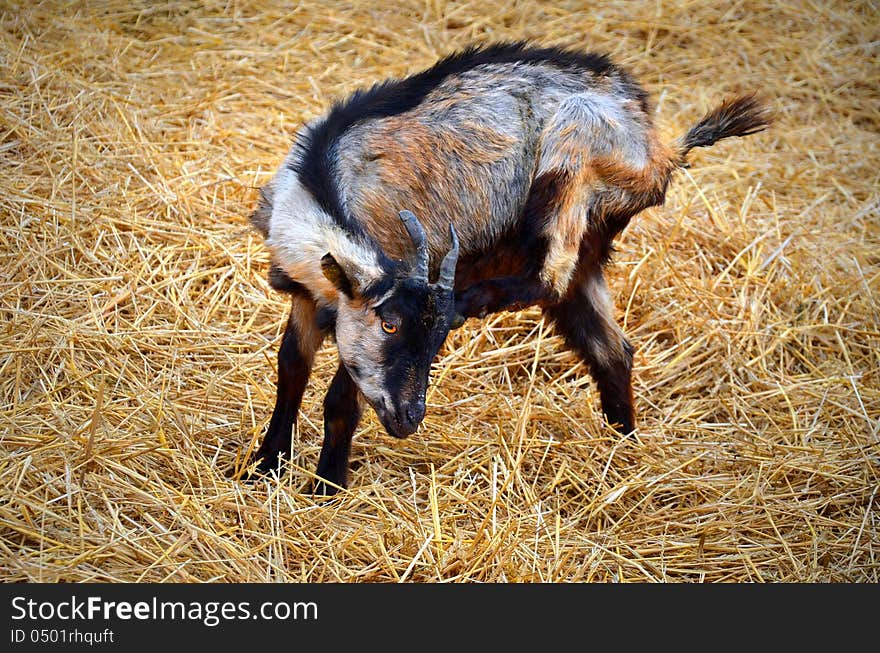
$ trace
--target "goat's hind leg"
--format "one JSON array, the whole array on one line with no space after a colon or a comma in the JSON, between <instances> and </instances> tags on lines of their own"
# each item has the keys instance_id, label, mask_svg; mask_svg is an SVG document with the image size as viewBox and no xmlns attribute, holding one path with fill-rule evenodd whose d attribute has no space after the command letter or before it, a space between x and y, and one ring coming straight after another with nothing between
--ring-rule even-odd
<instances>
[{"instance_id":1,"label":"goat's hind leg","mask_svg":"<svg viewBox=\"0 0 880 653\"><path fill-rule=\"evenodd\" d=\"M572 349L578 353L587 366L598 387L602 409L608 423L624 435L634 431L634 414L631 378L633 350L613 316L613 309L601 271L597 270L568 294L565 300L547 309L547 313L555 322L557 329Z\"/></svg>"},{"instance_id":2,"label":"goat's hind leg","mask_svg":"<svg viewBox=\"0 0 880 653\"><path fill-rule=\"evenodd\" d=\"M278 378L275 405L269 425L255 457L258 462L257 473L265 473L279 468L282 459L289 455L292 442L292 431L311 370L315 354L323 339L323 334L316 322L316 306L311 298L302 294L293 294L291 311L278 354Z\"/></svg>"},{"instance_id":3,"label":"goat's hind leg","mask_svg":"<svg viewBox=\"0 0 880 653\"><path fill-rule=\"evenodd\" d=\"M582 247L585 237L598 235L609 240L627 223L623 220L611 225L606 222L606 209L624 210L631 216L644 206L603 206L600 198L621 183L641 187L649 158L646 129L638 114L626 108L627 103L623 98L603 95L596 90L572 95L561 102L542 132L540 146L541 152L530 202L533 211L542 217L543 227L541 234L546 241L546 253L539 277L561 297L566 296L570 282L574 282L576 269L582 265ZM593 251L591 255L597 260L602 258L602 252Z\"/></svg>"}]
</instances>

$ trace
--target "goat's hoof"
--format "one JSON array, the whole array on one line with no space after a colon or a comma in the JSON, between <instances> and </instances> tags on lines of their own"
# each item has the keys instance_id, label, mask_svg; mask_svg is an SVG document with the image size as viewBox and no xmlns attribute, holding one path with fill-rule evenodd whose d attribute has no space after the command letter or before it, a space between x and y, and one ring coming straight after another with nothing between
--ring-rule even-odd
<instances>
[{"instance_id":1,"label":"goat's hoof","mask_svg":"<svg viewBox=\"0 0 880 653\"><path fill-rule=\"evenodd\" d=\"M619 422L609 422L608 427L623 438L634 438L635 434L635 427L631 424L622 424Z\"/></svg>"},{"instance_id":2,"label":"goat's hoof","mask_svg":"<svg viewBox=\"0 0 880 653\"><path fill-rule=\"evenodd\" d=\"M341 484L334 484L333 482L320 478L311 480L307 485L307 493L312 495L317 499L328 499L338 494L345 487Z\"/></svg>"},{"instance_id":3,"label":"goat's hoof","mask_svg":"<svg viewBox=\"0 0 880 653\"><path fill-rule=\"evenodd\" d=\"M281 456L266 456L259 458L256 467L249 471L248 470L252 465L252 463L246 467L244 472L241 474L240 479L243 483L252 483L261 479L270 478L273 476L280 476L282 469L282 461Z\"/></svg>"}]
</instances>

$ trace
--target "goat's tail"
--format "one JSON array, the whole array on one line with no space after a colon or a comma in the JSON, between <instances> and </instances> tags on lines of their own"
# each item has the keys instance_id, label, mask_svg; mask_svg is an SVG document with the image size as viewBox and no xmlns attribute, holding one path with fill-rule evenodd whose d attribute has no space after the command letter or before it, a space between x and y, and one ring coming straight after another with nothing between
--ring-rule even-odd
<instances>
[{"instance_id":1,"label":"goat's tail","mask_svg":"<svg viewBox=\"0 0 880 653\"><path fill-rule=\"evenodd\" d=\"M685 157L690 150L697 147L707 147L722 139L734 136L747 136L763 130L771 123L771 116L768 107L752 93L727 100L707 114L679 140L677 149L683 166Z\"/></svg>"}]
</instances>

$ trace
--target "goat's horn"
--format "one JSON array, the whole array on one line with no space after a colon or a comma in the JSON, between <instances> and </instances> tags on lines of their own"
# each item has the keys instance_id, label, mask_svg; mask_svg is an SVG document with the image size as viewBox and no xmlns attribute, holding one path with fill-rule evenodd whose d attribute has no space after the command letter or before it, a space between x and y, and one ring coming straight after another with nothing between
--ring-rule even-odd
<instances>
[{"instance_id":1,"label":"goat's horn","mask_svg":"<svg viewBox=\"0 0 880 653\"><path fill-rule=\"evenodd\" d=\"M399 215L411 239L416 247L416 257L415 264L411 273L412 277L427 282L428 278L428 251L427 238L423 227L415 215L411 212L407 210L401 210Z\"/></svg>"},{"instance_id":2,"label":"goat's horn","mask_svg":"<svg viewBox=\"0 0 880 653\"><path fill-rule=\"evenodd\" d=\"M459 244L456 232L452 224L450 223L451 246L441 263L437 285L444 290L452 290L454 287L455 273L459 249Z\"/></svg>"}]
</instances>

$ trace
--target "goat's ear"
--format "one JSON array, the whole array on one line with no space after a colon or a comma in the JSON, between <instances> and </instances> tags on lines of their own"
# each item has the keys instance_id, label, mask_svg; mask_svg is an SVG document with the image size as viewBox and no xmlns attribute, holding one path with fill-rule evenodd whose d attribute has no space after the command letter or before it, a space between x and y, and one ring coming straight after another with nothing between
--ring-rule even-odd
<instances>
[{"instance_id":1,"label":"goat's ear","mask_svg":"<svg viewBox=\"0 0 880 653\"><path fill-rule=\"evenodd\" d=\"M354 298L354 292L352 282L342 267L330 253L326 253L321 260L321 268L324 275L336 288L350 299Z\"/></svg>"}]
</instances>

